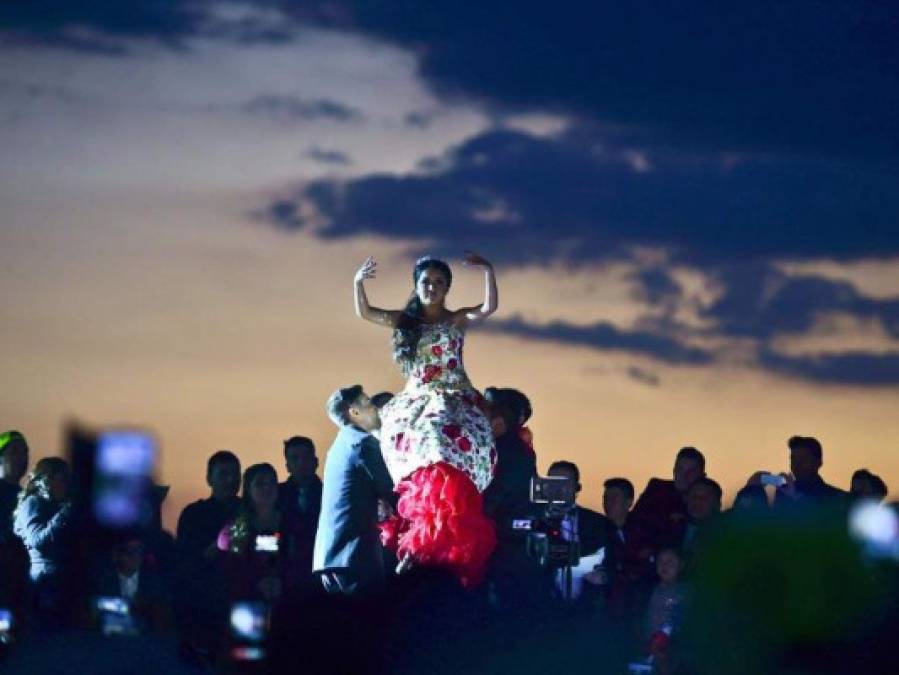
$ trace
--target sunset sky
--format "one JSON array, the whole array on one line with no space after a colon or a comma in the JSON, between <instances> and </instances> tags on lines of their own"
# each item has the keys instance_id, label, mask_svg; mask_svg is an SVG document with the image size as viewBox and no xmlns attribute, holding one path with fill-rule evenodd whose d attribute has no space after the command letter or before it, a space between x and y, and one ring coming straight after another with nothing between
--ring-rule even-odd
<instances>
[{"instance_id":1,"label":"sunset sky","mask_svg":"<svg viewBox=\"0 0 899 675\"><path fill-rule=\"evenodd\" d=\"M457 263L469 248L496 262L501 308L467 341L466 364L475 386L516 386L531 398L539 469L562 457L581 465L585 505L598 507L604 478L625 475L641 489L651 475L669 476L675 451L685 444L701 448L728 501L754 470L787 470L787 437L815 434L825 447L824 478L844 488L854 468L869 467L899 495L899 165L899 6L884 2L609 3L242 2L93 2L45 1L0 7L0 364L0 426L25 432L37 457L60 452L64 421L147 426L157 433L164 448L159 480L172 486L165 517L171 526L184 504L205 495L205 459L219 447L237 451L243 462L272 461L283 475L281 440L295 434L311 435L323 456L334 434L323 404L335 387L360 382L371 392L403 386L383 329L357 320L352 311L352 275L368 254L379 260L379 276L367 286L373 305L399 308L410 294L412 261L426 251L454 265L453 307L480 302L483 279Z\"/></svg>"}]
</instances>

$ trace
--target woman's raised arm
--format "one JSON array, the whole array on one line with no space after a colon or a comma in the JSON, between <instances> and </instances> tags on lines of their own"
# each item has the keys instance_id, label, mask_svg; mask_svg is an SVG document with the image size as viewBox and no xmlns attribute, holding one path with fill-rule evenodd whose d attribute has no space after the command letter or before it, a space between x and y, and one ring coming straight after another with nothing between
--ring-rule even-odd
<instances>
[{"instance_id":1,"label":"woman's raised arm","mask_svg":"<svg viewBox=\"0 0 899 675\"><path fill-rule=\"evenodd\" d=\"M370 255L356 273L354 279L354 303L357 316L368 321L391 328L395 327L401 313L398 311L386 310L370 306L365 291L364 280L375 278L377 264Z\"/></svg>"},{"instance_id":2,"label":"woman's raised arm","mask_svg":"<svg viewBox=\"0 0 899 675\"><path fill-rule=\"evenodd\" d=\"M467 250L463 263L465 266L482 269L485 273L485 301L479 306L461 309L456 314L462 314L467 322L475 322L483 319L495 312L498 306L498 293L495 274L492 264L480 255Z\"/></svg>"}]
</instances>

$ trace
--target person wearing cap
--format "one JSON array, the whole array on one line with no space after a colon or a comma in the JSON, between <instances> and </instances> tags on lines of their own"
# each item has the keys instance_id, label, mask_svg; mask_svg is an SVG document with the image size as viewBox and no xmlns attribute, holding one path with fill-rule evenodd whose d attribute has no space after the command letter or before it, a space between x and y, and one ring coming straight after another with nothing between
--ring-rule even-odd
<instances>
[{"instance_id":1,"label":"person wearing cap","mask_svg":"<svg viewBox=\"0 0 899 675\"><path fill-rule=\"evenodd\" d=\"M381 426L378 411L360 384L338 390L328 399L327 412L339 431L327 454L324 472L321 512L314 546L313 571L321 580L322 585L329 594L352 596L366 595L383 587L385 577L383 555L378 526L378 498L394 502L393 483L382 456L379 444L371 432Z\"/></svg>"},{"instance_id":2,"label":"person wearing cap","mask_svg":"<svg viewBox=\"0 0 899 675\"><path fill-rule=\"evenodd\" d=\"M0 434L0 536L8 535L12 530L12 518L21 488L20 483L27 471L29 455L29 447L25 438L20 432L13 430Z\"/></svg>"}]
</instances>

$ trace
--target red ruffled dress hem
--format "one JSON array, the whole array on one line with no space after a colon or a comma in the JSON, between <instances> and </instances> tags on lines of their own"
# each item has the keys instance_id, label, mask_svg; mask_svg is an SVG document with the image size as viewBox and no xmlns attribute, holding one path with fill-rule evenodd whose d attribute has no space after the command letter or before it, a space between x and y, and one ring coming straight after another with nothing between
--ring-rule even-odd
<instances>
[{"instance_id":1,"label":"red ruffled dress hem","mask_svg":"<svg viewBox=\"0 0 899 675\"><path fill-rule=\"evenodd\" d=\"M409 554L414 561L423 565L446 569L456 575L464 587L471 588L483 581L487 563L496 545L495 524L483 514L482 498L475 485L466 473L445 462L440 462L415 471L396 485L398 495L397 515L381 523L381 540L385 547L395 552L400 560Z\"/></svg>"}]
</instances>

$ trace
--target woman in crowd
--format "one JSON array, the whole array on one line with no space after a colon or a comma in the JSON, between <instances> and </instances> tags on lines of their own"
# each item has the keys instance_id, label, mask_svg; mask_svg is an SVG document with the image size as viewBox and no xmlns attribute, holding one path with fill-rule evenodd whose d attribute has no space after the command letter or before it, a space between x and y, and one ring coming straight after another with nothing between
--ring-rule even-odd
<instances>
[{"instance_id":1,"label":"woman in crowd","mask_svg":"<svg viewBox=\"0 0 899 675\"><path fill-rule=\"evenodd\" d=\"M232 599L260 599L272 602L282 597L289 579L285 577L286 561L290 556L294 547L293 529L288 520L277 507L278 481L276 470L268 463L253 464L244 471L241 509L236 518L221 530L217 543L218 549L226 554L223 558L227 586Z\"/></svg>"},{"instance_id":2,"label":"woman in crowd","mask_svg":"<svg viewBox=\"0 0 899 675\"><path fill-rule=\"evenodd\" d=\"M69 539L71 528L71 505L68 500L69 484L69 469L65 460L55 457L40 459L27 479L14 514L14 530L27 549L30 561L30 576L35 588L35 613L36 627L39 632L52 631L63 627L68 617L67 597L72 594L66 587L65 579L68 563Z\"/></svg>"},{"instance_id":3,"label":"woman in crowd","mask_svg":"<svg viewBox=\"0 0 899 675\"><path fill-rule=\"evenodd\" d=\"M451 311L444 303L452 282L452 272L445 262L426 256L417 261L412 272L413 293L403 310L385 310L370 306L364 288L364 281L375 277L376 263L369 257L355 275L355 307L357 316L393 330L393 357L407 378L406 387L381 409L381 448L399 495L397 515L382 525L382 538L388 547L397 551L401 569L412 563L449 569L468 587L483 579L484 567L496 543L494 524L483 515L481 494L492 480L496 458L493 434L484 411L484 398L475 390L465 372L462 361L466 327L491 315L497 307L497 287L492 265L482 257L469 252L464 264L484 270L486 290L483 304Z\"/></svg>"}]
</instances>

